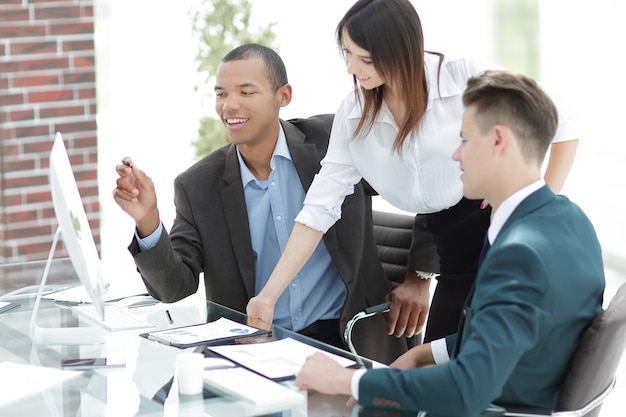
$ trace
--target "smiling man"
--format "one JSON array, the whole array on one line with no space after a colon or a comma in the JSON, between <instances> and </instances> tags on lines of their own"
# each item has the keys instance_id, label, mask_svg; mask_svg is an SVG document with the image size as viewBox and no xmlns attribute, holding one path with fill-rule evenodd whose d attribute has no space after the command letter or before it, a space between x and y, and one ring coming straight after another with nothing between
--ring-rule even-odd
<instances>
[{"instance_id":1,"label":"smiling man","mask_svg":"<svg viewBox=\"0 0 626 417\"><path fill-rule=\"evenodd\" d=\"M176 217L169 235L160 222L154 184L135 164L121 164L116 167L119 176L114 194L115 200L136 222L136 233L129 248L149 292L161 301L175 302L197 291L200 274L204 274L207 299L245 313L248 301L262 289L284 248L313 177L319 171L321 158L325 155L332 123L332 114L285 121L279 118L280 109L291 103L292 91L282 59L272 49L256 44L247 44L234 49L223 58L216 73L216 111L228 131L231 143L203 158L178 177L175 182ZM381 303L392 288L378 260L373 234L370 197L361 183L344 204L345 215L317 247L308 263L280 298L274 311L274 323L336 346L344 348L341 336L347 320L363 308ZM380 316L363 325L353 339L362 355L387 363L406 351L406 341L392 337L367 337L372 334L385 335L386 321Z\"/></svg>"}]
</instances>

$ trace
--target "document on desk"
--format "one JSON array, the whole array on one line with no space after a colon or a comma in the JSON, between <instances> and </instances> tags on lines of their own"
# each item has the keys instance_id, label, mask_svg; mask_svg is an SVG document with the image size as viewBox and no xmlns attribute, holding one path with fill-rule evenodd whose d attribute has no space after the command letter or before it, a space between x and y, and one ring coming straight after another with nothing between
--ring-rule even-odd
<instances>
[{"instance_id":1,"label":"document on desk","mask_svg":"<svg viewBox=\"0 0 626 417\"><path fill-rule=\"evenodd\" d=\"M141 334L140 336L168 345L181 348L219 343L225 343L239 339L248 337L261 335L269 333L267 330L261 330L241 324L223 317L212 322L157 331Z\"/></svg>"},{"instance_id":2,"label":"document on desk","mask_svg":"<svg viewBox=\"0 0 626 417\"><path fill-rule=\"evenodd\" d=\"M265 343L234 345L214 346L208 347L208 349L268 378L275 380L282 380L294 378L302 367L306 359L314 353L319 352L326 354L343 366L348 367L355 365L355 361L308 345L291 338L286 338L279 340Z\"/></svg>"},{"instance_id":3,"label":"document on desk","mask_svg":"<svg viewBox=\"0 0 626 417\"><path fill-rule=\"evenodd\" d=\"M82 373L75 371L66 371L53 368L43 367L34 365L9 362L0 362L0 392L0 407L4 406L18 400L40 392L46 389Z\"/></svg>"}]
</instances>

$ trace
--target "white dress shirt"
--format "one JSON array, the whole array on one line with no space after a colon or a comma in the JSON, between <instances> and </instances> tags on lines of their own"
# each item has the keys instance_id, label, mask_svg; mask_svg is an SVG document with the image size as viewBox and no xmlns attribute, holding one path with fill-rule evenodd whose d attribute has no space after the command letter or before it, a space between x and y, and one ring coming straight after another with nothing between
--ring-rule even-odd
<instances>
[{"instance_id":1,"label":"white dress shirt","mask_svg":"<svg viewBox=\"0 0 626 417\"><path fill-rule=\"evenodd\" d=\"M469 78L497 66L478 63L474 60L445 57L438 75L439 57L426 53L425 61L429 91L427 109L417 128L403 146L401 155L391 149L399 128L385 102L371 129L364 137L352 138L361 116L361 108L353 93L348 94L336 112L327 153L321 164L321 170L316 176L307 194L303 209L295 220L319 231L326 232L341 216L341 206L346 196L353 193L355 184L363 177L388 202L402 210L425 214L438 212L453 206L462 198L459 163L452 160L452 154L460 142L460 130L463 111L462 96ZM579 138L578 126L571 122L571 117L560 116L559 128L553 142L565 141Z\"/></svg>"}]
</instances>

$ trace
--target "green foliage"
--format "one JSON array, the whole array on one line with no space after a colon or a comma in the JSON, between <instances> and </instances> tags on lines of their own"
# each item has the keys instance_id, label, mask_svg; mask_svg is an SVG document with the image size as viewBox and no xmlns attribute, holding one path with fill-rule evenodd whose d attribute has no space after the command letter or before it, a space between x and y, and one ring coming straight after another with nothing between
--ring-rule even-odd
<instances>
[{"instance_id":1,"label":"green foliage","mask_svg":"<svg viewBox=\"0 0 626 417\"><path fill-rule=\"evenodd\" d=\"M198 139L193 142L196 156L199 158L228 143L229 139L226 131L220 119L213 117L204 117L200 119L200 124L198 130Z\"/></svg>"},{"instance_id":2,"label":"green foliage","mask_svg":"<svg viewBox=\"0 0 626 417\"><path fill-rule=\"evenodd\" d=\"M258 43L274 48L275 36L273 29L275 22L263 27L252 29L250 22L252 14L252 7L249 0L203 0L192 12L192 31L198 42L198 52L195 58L198 64L197 71L202 75L204 84L197 86L196 90L205 96L211 96L214 79L220 61L228 52L237 46L246 43ZM201 119L198 131L198 139L193 142L196 156L199 158L229 142L227 133L220 120L213 116L206 116Z\"/></svg>"},{"instance_id":3,"label":"green foliage","mask_svg":"<svg viewBox=\"0 0 626 417\"><path fill-rule=\"evenodd\" d=\"M541 66L540 57L541 53L540 49L539 16L539 0L500 0L494 3L495 11L495 54L496 62L510 70L526 74L536 79L540 77L540 70Z\"/></svg>"}]
</instances>

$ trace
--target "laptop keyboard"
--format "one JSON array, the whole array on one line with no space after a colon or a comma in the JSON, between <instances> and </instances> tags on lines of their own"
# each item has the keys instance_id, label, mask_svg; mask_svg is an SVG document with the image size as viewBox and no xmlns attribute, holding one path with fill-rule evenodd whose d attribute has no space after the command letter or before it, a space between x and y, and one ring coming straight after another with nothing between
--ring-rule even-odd
<instances>
[{"instance_id":1,"label":"laptop keyboard","mask_svg":"<svg viewBox=\"0 0 626 417\"><path fill-rule=\"evenodd\" d=\"M129 312L127 308L119 307L115 305L105 305L105 321L101 320L94 306L89 304L82 304L70 308L79 316L85 318L93 323L102 327L109 331L120 331L129 330L146 329L155 327L154 325L138 317L134 314Z\"/></svg>"}]
</instances>

